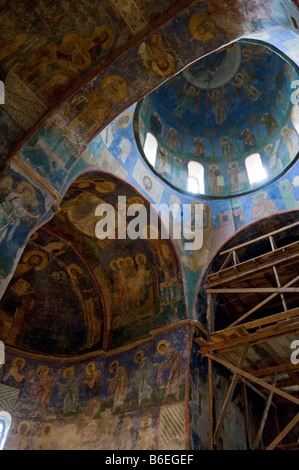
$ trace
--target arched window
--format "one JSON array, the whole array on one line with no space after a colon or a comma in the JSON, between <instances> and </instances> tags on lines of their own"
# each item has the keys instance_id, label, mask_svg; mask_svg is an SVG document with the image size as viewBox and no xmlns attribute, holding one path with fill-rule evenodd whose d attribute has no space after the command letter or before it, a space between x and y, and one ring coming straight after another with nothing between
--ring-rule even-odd
<instances>
[{"instance_id":1,"label":"arched window","mask_svg":"<svg viewBox=\"0 0 299 470\"><path fill-rule=\"evenodd\" d=\"M157 140L154 136L154 135L149 132L148 132L146 136L144 147L144 153L147 159L152 166L155 167L156 160L157 154L158 144Z\"/></svg>"},{"instance_id":2,"label":"arched window","mask_svg":"<svg viewBox=\"0 0 299 470\"><path fill-rule=\"evenodd\" d=\"M194 161L190 161L188 164L188 191L192 192L193 193L199 193L204 194L205 192L204 177L204 169L203 165L199 163Z\"/></svg>"},{"instance_id":3,"label":"arched window","mask_svg":"<svg viewBox=\"0 0 299 470\"><path fill-rule=\"evenodd\" d=\"M297 104L295 104L292 109L291 116L291 121L298 135L299 135L299 105Z\"/></svg>"},{"instance_id":4,"label":"arched window","mask_svg":"<svg viewBox=\"0 0 299 470\"><path fill-rule=\"evenodd\" d=\"M259 153L254 153L246 158L245 160L245 164L250 184L253 185L267 178L267 174L263 166L261 158Z\"/></svg>"},{"instance_id":5,"label":"arched window","mask_svg":"<svg viewBox=\"0 0 299 470\"><path fill-rule=\"evenodd\" d=\"M11 416L8 412L4 411L0 411L0 450L2 450L3 449L8 432L11 425Z\"/></svg>"}]
</instances>

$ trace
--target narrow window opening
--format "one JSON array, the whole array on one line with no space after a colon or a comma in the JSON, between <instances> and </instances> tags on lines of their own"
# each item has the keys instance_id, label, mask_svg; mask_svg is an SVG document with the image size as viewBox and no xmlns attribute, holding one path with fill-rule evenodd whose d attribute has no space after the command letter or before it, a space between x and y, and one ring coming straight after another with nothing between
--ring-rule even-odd
<instances>
[{"instance_id":1,"label":"narrow window opening","mask_svg":"<svg viewBox=\"0 0 299 470\"><path fill-rule=\"evenodd\" d=\"M154 135L149 132L148 132L146 136L144 147L144 153L147 159L152 166L155 167L157 155L158 144L157 140L154 136Z\"/></svg>"},{"instance_id":2,"label":"narrow window opening","mask_svg":"<svg viewBox=\"0 0 299 470\"><path fill-rule=\"evenodd\" d=\"M193 193L199 193L204 194L205 192L204 177L204 169L203 165L197 162L193 161L191 161L188 165L188 191L192 192Z\"/></svg>"},{"instance_id":3,"label":"narrow window opening","mask_svg":"<svg viewBox=\"0 0 299 470\"><path fill-rule=\"evenodd\" d=\"M267 173L263 166L260 155L261 154L255 153L246 158L245 160L245 164L250 184L253 185L256 183L260 182L267 178Z\"/></svg>"}]
</instances>

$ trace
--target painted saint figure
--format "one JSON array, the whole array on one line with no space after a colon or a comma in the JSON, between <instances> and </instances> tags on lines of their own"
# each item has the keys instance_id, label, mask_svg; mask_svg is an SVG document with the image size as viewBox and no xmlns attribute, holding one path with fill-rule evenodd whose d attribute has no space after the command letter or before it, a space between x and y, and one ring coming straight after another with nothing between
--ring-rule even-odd
<instances>
[{"instance_id":1,"label":"painted saint figure","mask_svg":"<svg viewBox=\"0 0 299 470\"><path fill-rule=\"evenodd\" d=\"M246 175L244 171L242 169L237 162L232 162L230 165L230 171L229 169L230 179L230 184L231 192L239 191L243 189L246 181Z\"/></svg>"},{"instance_id":2,"label":"painted saint figure","mask_svg":"<svg viewBox=\"0 0 299 470\"><path fill-rule=\"evenodd\" d=\"M19 184L16 191L10 192L5 199L5 201L0 204L0 244L7 234L7 241L9 242L12 238L17 228L20 224L21 220L27 217L33 219L37 219L40 214L32 214L26 209L26 205L29 204L36 207L38 203L35 197L35 191L32 185L24 182Z\"/></svg>"},{"instance_id":3,"label":"painted saint figure","mask_svg":"<svg viewBox=\"0 0 299 470\"><path fill-rule=\"evenodd\" d=\"M228 161L233 160L235 157L235 151L232 139L231 139L228 137L221 137L221 141L220 145L223 153L225 157Z\"/></svg>"},{"instance_id":4,"label":"painted saint figure","mask_svg":"<svg viewBox=\"0 0 299 470\"><path fill-rule=\"evenodd\" d=\"M259 100L259 99L262 95L262 94L256 87L252 85L250 76L244 69L242 73L240 72L236 74L235 79L236 77L236 82L233 84L237 87L241 89L247 98L254 102Z\"/></svg>"},{"instance_id":5,"label":"painted saint figure","mask_svg":"<svg viewBox=\"0 0 299 470\"><path fill-rule=\"evenodd\" d=\"M144 355L144 351L140 350L136 352L134 358L134 362L139 365L138 369L133 370L134 380L137 386L138 390L138 405L140 406L143 400L149 400L152 392L151 386L152 370L153 366L149 358Z\"/></svg>"},{"instance_id":6,"label":"painted saint figure","mask_svg":"<svg viewBox=\"0 0 299 470\"><path fill-rule=\"evenodd\" d=\"M275 203L272 199L268 199L268 195L267 192L263 191L253 196L252 200L254 204L252 211L252 218L253 220L267 216L275 213L279 211Z\"/></svg>"},{"instance_id":7,"label":"painted saint figure","mask_svg":"<svg viewBox=\"0 0 299 470\"><path fill-rule=\"evenodd\" d=\"M48 367L43 365L44 366L39 366L37 370L37 374L39 379L38 383L34 382L32 385L30 390L31 396L36 397L36 400L39 406L44 411L49 405L53 387L53 381Z\"/></svg>"},{"instance_id":8,"label":"painted saint figure","mask_svg":"<svg viewBox=\"0 0 299 470\"><path fill-rule=\"evenodd\" d=\"M165 390L164 398L171 394L175 395L176 399L179 399L180 393L180 386L182 382L182 358L179 352L175 349L171 348L167 340L161 340L157 346L157 351L160 355L164 356L164 362L153 364L158 367L158 372L157 381L160 386L162 385L162 372L169 369L169 372L167 384Z\"/></svg>"},{"instance_id":9,"label":"painted saint figure","mask_svg":"<svg viewBox=\"0 0 299 470\"><path fill-rule=\"evenodd\" d=\"M96 311L97 299L95 293L94 285L90 278L84 274L82 268L74 263L68 266L68 272L70 277L74 282L80 293L82 297L82 304L84 315L85 322L86 326L86 337L84 343L81 347L81 350L88 349L95 345L100 341L101 331L101 325L100 320Z\"/></svg>"},{"instance_id":10,"label":"painted saint figure","mask_svg":"<svg viewBox=\"0 0 299 470\"><path fill-rule=\"evenodd\" d=\"M182 135L178 134L176 130L173 128L166 125L165 130L163 136L171 149L175 151L177 151L178 147L179 142L182 149L183 144L183 139Z\"/></svg>"},{"instance_id":11,"label":"painted saint figure","mask_svg":"<svg viewBox=\"0 0 299 470\"><path fill-rule=\"evenodd\" d=\"M158 170L159 173L164 176L168 176L171 172L171 166L169 162L168 155L167 151L162 147L161 147L159 151L159 155Z\"/></svg>"},{"instance_id":12,"label":"painted saint figure","mask_svg":"<svg viewBox=\"0 0 299 470\"><path fill-rule=\"evenodd\" d=\"M244 150L249 150L257 144L255 137L252 131L248 128L247 128L243 130L242 129L241 136L238 138L242 140Z\"/></svg>"},{"instance_id":13,"label":"painted saint figure","mask_svg":"<svg viewBox=\"0 0 299 470\"><path fill-rule=\"evenodd\" d=\"M8 377L12 375L15 380L15 381L19 383L22 382L25 376L21 371L24 367L25 365L25 361L23 358L19 357L18 357L14 359L12 363L13 364L9 372Z\"/></svg>"},{"instance_id":14,"label":"painted saint figure","mask_svg":"<svg viewBox=\"0 0 299 470\"><path fill-rule=\"evenodd\" d=\"M162 127L160 117L158 113L155 113L151 115L150 120L150 125L152 132L156 135L160 135L161 133Z\"/></svg>"},{"instance_id":15,"label":"painted saint figure","mask_svg":"<svg viewBox=\"0 0 299 470\"><path fill-rule=\"evenodd\" d=\"M279 138L276 142L275 147L270 143L264 149L265 155L267 159L267 164L271 173L273 174L277 174L278 172L283 171L283 166L282 162L280 158L280 151L279 153L280 145L280 140Z\"/></svg>"},{"instance_id":16,"label":"painted saint figure","mask_svg":"<svg viewBox=\"0 0 299 470\"><path fill-rule=\"evenodd\" d=\"M99 396L100 392L100 385L101 387L100 381L101 373L98 371L94 362L87 363L86 369L87 379L83 380L83 384L85 384L85 397L89 400L87 408L85 410L85 414L93 414L99 410L100 404Z\"/></svg>"},{"instance_id":17,"label":"painted saint figure","mask_svg":"<svg viewBox=\"0 0 299 470\"><path fill-rule=\"evenodd\" d=\"M147 266L147 259L144 253L138 253L135 257L135 261L137 265L137 269L135 281L138 287L140 299L139 303L142 305L151 306L153 303L153 281L151 271Z\"/></svg>"},{"instance_id":18,"label":"painted saint figure","mask_svg":"<svg viewBox=\"0 0 299 470\"><path fill-rule=\"evenodd\" d=\"M166 37L158 34L154 34L147 40L142 42L138 50L138 53L142 62L142 64L149 74L153 74L164 77L169 75L173 70L175 66L175 48L173 43Z\"/></svg>"},{"instance_id":19,"label":"painted saint figure","mask_svg":"<svg viewBox=\"0 0 299 470\"><path fill-rule=\"evenodd\" d=\"M69 414L76 414L78 410L79 388L79 382L75 374L75 370L73 366L70 366L63 371L63 377L66 381L63 383L57 382L60 389L59 394L65 393L63 408L64 414L68 415Z\"/></svg>"},{"instance_id":20,"label":"painted saint figure","mask_svg":"<svg viewBox=\"0 0 299 470\"><path fill-rule=\"evenodd\" d=\"M198 106L198 101L200 98L200 90L196 90L195 86L191 86L187 87L186 84L184 88L184 93L177 93L176 96L180 96L177 101L177 105L173 111L172 110L172 114L182 119L184 114L189 113L194 113L193 108L193 107L197 108Z\"/></svg>"},{"instance_id":21,"label":"painted saint figure","mask_svg":"<svg viewBox=\"0 0 299 470\"><path fill-rule=\"evenodd\" d=\"M241 201L234 199L233 200L231 204L233 220L234 228L237 230L243 226L244 224L245 219L243 210L242 206Z\"/></svg>"},{"instance_id":22,"label":"painted saint figure","mask_svg":"<svg viewBox=\"0 0 299 470\"><path fill-rule=\"evenodd\" d=\"M116 74L105 78L101 84L101 86L94 89L88 97L89 101L87 105L75 118L69 126L72 131L79 131L84 135L90 135L95 133L111 112L113 107L114 103L119 102L127 95L127 85L124 79Z\"/></svg>"},{"instance_id":23,"label":"painted saint figure","mask_svg":"<svg viewBox=\"0 0 299 470\"><path fill-rule=\"evenodd\" d=\"M23 295L21 298L21 304L15 310L13 321L7 336L6 341L11 344L18 344L20 339L22 335L23 326L28 315L33 308L35 304L35 300L33 296L27 295Z\"/></svg>"},{"instance_id":24,"label":"painted saint figure","mask_svg":"<svg viewBox=\"0 0 299 470\"><path fill-rule=\"evenodd\" d=\"M210 193L213 194L219 194L223 193L224 182L224 178L223 175L219 169L217 165L213 164L209 166L208 175L210 186Z\"/></svg>"},{"instance_id":25,"label":"painted saint figure","mask_svg":"<svg viewBox=\"0 0 299 470\"><path fill-rule=\"evenodd\" d=\"M11 435L7 445L6 446L6 450L25 450L27 449L28 441L28 435L30 431L31 427L31 425L29 421L22 421L18 423L17 428L17 433Z\"/></svg>"},{"instance_id":26,"label":"painted saint figure","mask_svg":"<svg viewBox=\"0 0 299 470\"><path fill-rule=\"evenodd\" d=\"M126 391L127 383L127 374L126 369L122 366L120 366L118 361L114 360L109 367L109 372L115 375L113 378L108 378L109 385L108 389L109 393L114 393L114 398L113 411L119 409L123 410L127 389Z\"/></svg>"},{"instance_id":27,"label":"painted saint figure","mask_svg":"<svg viewBox=\"0 0 299 470\"><path fill-rule=\"evenodd\" d=\"M34 447L34 450L53 450L53 424L51 423L47 423L42 427L41 434L40 438L37 441Z\"/></svg>"},{"instance_id":28,"label":"painted saint figure","mask_svg":"<svg viewBox=\"0 0 299 470\"><path fill-rule=\"evenodd\" d=\"M293 158L296 154L298 150L298 141L299 141L297 133L291 128L286 125L282 128L281 133L282 137L283 135L283 142L285 145L287 149L290 158Z\"/></svg>"},{"instance_id":29,"label":"painted saint figure","mask_svg":"<svg viewBox=\"0 0 299 470\"><path fill-rule=\"evenodd\" d=\"M227 114L226 110L228 109L228 104L229 104L227 92L226 91L224 87L221 93L218 89L214 89L210 95L209 92L207 96L213 105L213 113L215 118L215 122L216 124L220 124L226 121L227 119Z\"/></svg>"},{"instance_id":30,"label":"painted saint figure","mask_svg":"<svg viewBox=\"0 0 299 470\"><path fill-rule=\"evenodd\" d=\"M204 156L205 150L205 145L202 139L198 137L195 137L193 141L194 150L193 153L194 157L199 157Z\"/></svg>"},{"instance_id":31,"label":"painted saint figure","mask_svg":"<svg viewBox=\"0 0 299 470\"><path fill-rule=\"evenodd\" d=\"M262 117L260 120L260 123L264 125L266 129L267 135L268 136L270 136L273 132L279 128L279 127L275 119L270 113L266 112Z\"/></svg>"},{"instance_id":32,"label":"painted saint figure","mask_svg":"<svg viewBox=\"0 0 299 470\"><path fill-rule=\"evenodd\" d=\"M132 435L131 430L133 427L133 423L134 425L132 418L129 416L125 416L119 428L119 434L117 439L118 445L118 450L132 450Z\"/></svg>"}]
</instances>

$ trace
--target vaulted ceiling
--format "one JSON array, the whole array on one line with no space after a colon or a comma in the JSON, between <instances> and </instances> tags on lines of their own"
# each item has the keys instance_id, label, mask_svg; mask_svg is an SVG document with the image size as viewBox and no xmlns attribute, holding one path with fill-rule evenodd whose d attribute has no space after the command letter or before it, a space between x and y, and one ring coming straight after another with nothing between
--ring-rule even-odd
<instances>
[{"instance_id":1,"label":"vaulted ceiling","mask_svg":"<svg viewBox=\"0 0 299 470\"><path fill-rule=\"evenodd\" d=\"M26 223L20 223L15 232L6 226L1 231L3 254L0 269L2 278L1 295L5 291L9 277L15 271L2 300L1 325L3 337L11 347L49 354L73 355L78 350L88 352L121 345L146 334L155 326L187 317L182 272L171 243L166 240L131 240L99 241L94 234L95 221L94 211L98 204L107 202L116 207L118 194L123 194L148 206L148 202L133 188L118 178L99 173L86 175L73 182L86 167L80 166L81 158L89 143L120 113L195 60L247 34L279 26L294 29L290 14L296 7L291 1L282 7L280 0L237 2L230 0L221 3L214 1L143 1L121 2L114 0L102 2L90 1L2 0L0 17L0 77L5 83L6 100L0 111L1 124L0 145L2 170L1 201L5 201L11 191L23 196L28 213ZM96 337L90 334L94 325L100 326ZM8 331L17 315L23 319L15 322L9 337ZM61 297L61 282L67 295L65 302ZM45 280L51 278L51 287ZM72 333L66 339L66 330ZM27 196L22 195L26 186Z\"/></svg>"}]
</instances>

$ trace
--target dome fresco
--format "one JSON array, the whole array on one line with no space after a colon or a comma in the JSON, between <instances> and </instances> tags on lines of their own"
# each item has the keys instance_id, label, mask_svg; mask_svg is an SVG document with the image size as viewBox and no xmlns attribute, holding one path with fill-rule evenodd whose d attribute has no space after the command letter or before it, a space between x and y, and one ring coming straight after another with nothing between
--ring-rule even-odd
<instances>
[{"instance_id":1,"label":"dome fresco","mask_svg":"<svg viewBox=\"0 0 299 470\"><path fill-rule=\"evenodd\" d=\"M155 137L158 145L154 167L150 164L156 173L173 186L180 190L189 192L188 181L188 165L191 161L200 163L204 172L204 184L191 192L204 194L213 197L219 197L243 193L255 189L280 175L296 156L299 149L298 137L291 96L294 91L291 83L298 78L298 71L295 65L288 61L274 48L261 41L241 40L218 50L193 63L142 99L136 109L134 125L135 136L142 155L148 157L144 148L148 132ZM249 178L246 157L259 153L260 162L265 170L265 177L258 182Z\"/></svg>"}]
</instances>

